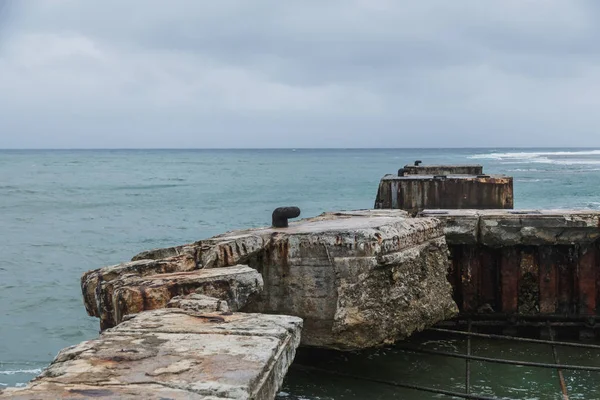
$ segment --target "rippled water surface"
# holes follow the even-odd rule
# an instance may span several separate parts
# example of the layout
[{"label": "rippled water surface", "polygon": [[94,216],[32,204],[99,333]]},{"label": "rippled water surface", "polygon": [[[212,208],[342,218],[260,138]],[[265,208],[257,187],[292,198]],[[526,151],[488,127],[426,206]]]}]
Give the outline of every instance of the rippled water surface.
[{"label": "rippled water surface", "polygon": [[[291,150],[265,150],[57,151],[0,151],[0,386],[24,384],[49,363],[61,348],[95,337],[98,332],[98,321],[85,315],[79,287],[79,277],[84,271],[127,260],[141,250],[190,242],[232,229],[270,224],[270,212],[280,205],[299,205],[305,218],[328,210],[372,208],[380,177],[418,158],[426,163],[483,163],[486,173],[505,173],[515,177],[515,207],[520,208],[600,208],[600,150],[580,149],[551,149],[305,150]],[[440,387],[460,387],[465,361],[408,355],[391,348],[358,355],[331,355],[323,363],[333,363],[341,369],[398,379],[424,379]],[[296,369],[289,374],[282,396],[290,399],[429,398],[381,385],[323,375]],[[484,393],[517,397],[520,392],[527,394],[546,384],[556,385],[555,378],[523,368],[512,375],[496,370],[494,366],[481,365],[473,382]],[[524,349],[495,344],[488,352],[518,352]],[[590,380],[579,380],[572,374],[565,377],[576,385],[589,385]],[[571,398],[600,398],[600,394],[589,392],[589,397]],[[453,344],[440,342],[439,347]]]}]

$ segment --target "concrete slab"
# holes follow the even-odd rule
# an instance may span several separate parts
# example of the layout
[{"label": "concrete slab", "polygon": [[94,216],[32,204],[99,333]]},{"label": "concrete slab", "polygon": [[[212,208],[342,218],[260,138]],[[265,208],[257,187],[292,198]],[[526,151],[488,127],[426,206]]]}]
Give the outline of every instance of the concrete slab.
[{"label": "concrete slab", "polygon": [[237,265],[231,267],[208,269],[200,269],[191,271],[140,276],[133,274],[125,274],[108,281],[102,281],[99,288],[96,292],[102,330],[118,325],[126,315],[165,307],[173,297],[196,293],[205,295],[226,301],[231,311],[236,311],[243,307],[251,298],[261,292],[263,288],[263,278],[256,270],[243,265]]},{"label": "concrete slab", "polygon": [[[172,250],[159,250],[144,253],[145,257],[177,253],[180,258],[187,254],[194,254],[196,265],[204,271],[244,263],[259,272],[264,282],[264,290],[245,306],[242,311],[299,316],[304,319],[303,345],[345,349],[355,349],[381,345],[407,337],[414,332],[453,316],[457,310],[446,275],[448,265],[447,248],[441,223],[437,219],[407,218],[406,212],[399,210],[358,210],[326,213],[316,217],[290,223],[288,228],[262,228],[233,231]],[[99,309],[127,308],[115,315],[113,324],[128,312],[142,311],[137,305],[154,303],[128,300],[159,292],[161,300],[173,291],[164,287],[171,283],[159,275],[113,277],[114,282],[127,282],[126,291],[141,285],[145,291],[135,289],[136,296],[126,296],[110,282],[95,286],[89,283],[84,288],[86,303],[91,296],[101,302]],[[105,277],[101,269],[86,275],[90,277]],[[180,277],[197,272],[176,273]],[[229,299],[225,299],[231,308],[235,310]],[[135,303],[131,308],[121,304]],[[129,272],[130,267],[119,267]]]},{"label": "concrete slab", "polygon": [[105,331],[97,340],[88,341],[61,351],[52,364],[25,388],[0,390],[0,398],[27,399],[35,398],[44,399],[67,398],[74,399],[93,398],[204,399],[243,399],[264,400],[274,398],[299,344],[302,321],[298,318],[285,316],[250,314],[197,313],[189,310],[164,309],[144,312],[122,323],[116,328]]},{"label": "concrete slab", "polygon": [[171,299],[167,305],[170,308],[177,308],[200,312],[218,312],[216,311],[225,312],[231,311],[226,301],[204,295],[194,293],[186,296],[177,296]]},{"label": "concrete slab", "polygon": [[591,243],[600,238],[600,212],[588,210],[480,210],[464,210],[447,209],[443,210],[425,210],[418,215],[425,217],[434,217],[444,221],[446,225],[445,232],[448,244],[473,244],[477,243],[496,248],[518,245],[566,245]]},{"label": "concrete slab", "polygon": [[470,165],[405,165],[400,171],[405,175],[479,175],[483,174],[483,165],[472,164]]}]

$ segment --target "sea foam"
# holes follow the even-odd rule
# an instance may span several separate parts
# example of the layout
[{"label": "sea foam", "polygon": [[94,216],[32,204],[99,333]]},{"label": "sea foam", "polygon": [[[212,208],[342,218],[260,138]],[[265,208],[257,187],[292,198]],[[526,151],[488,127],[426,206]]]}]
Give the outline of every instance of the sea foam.
[{"label": "sea foam", "polygon": [[38,368],[34,369],[28,369],[8,370],[0,370],[0,375],[9,375],[22,374],[20,373],[27,374],[38,374],[42,372],[42,368]]},{"label": "sea foam", "polygon": [[[600,165],[600,150],[586,150],[582,151],[553,151],[525,152],[499,152],[480,154],[475,154],[467,157],[471,159],[494,160],[499,161],[505,164],[526,164],[533,163],[563,165]],[[593,156],[598,156],[598,158],[593,158]]]}]

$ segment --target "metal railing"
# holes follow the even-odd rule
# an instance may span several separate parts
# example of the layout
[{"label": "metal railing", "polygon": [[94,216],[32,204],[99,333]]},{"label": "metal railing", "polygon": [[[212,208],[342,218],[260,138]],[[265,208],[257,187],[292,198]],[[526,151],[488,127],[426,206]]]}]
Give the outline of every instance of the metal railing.
[{"label": "metal railing", "polygon": [[[500,400],[500,398],[481,395],[471,393],[471,361],[487,362],[517,366],[525,366],[539,368],[556,369],[558,376],[558,381],[563,400],[569,400],[568,389],[564,379],[563,370],[574,370],[600,372],[600,367],[577,365],[561,364],[557,347],[572,347],[576,348],[600,350],[600,345],[588,343],[556,341],[554,335],[553,327],[558,326],[562,327],[575,325],[582,326],[582,322],[566,321],[552,321],[548,320],[543,323],[549,332],[549,340],[537,339],[515,336],[481,333],[472,331],[473,326],[488,326],[501,325],[499,321],[473,321],[469,318],[466,322],[467,330],[459,330],[443,328],[429,328],[427,331],[450,335],[466,336],[467,341],[466,354],[437,350],[426,349],[406,344],[397,346],[395,348],[408,352],[434,355],[465,359],[465,388],[464,393],[401,382],[363,376],[311,366],[293,364],[291,368],[322,373],[402,388],[444,395],[457,398],[481,400]],[[471,337],[529,343],[543,344],[551,346],[554,363],[543,363],[472,355]],[[542,321],[532,321],[526,326],[542,326]],[[507,325],[505,320],[502,325]]]}]

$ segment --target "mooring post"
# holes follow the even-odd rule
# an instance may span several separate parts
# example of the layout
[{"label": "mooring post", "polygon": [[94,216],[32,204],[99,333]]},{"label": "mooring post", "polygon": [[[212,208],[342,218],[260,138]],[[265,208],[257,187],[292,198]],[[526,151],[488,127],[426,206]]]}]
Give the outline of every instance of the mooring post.
[{"label": "mooring post", "polygon": [[300,215],[301,211],[298,207],[293,206],[291,207],[283,207],[277,208],[273,211],[272,216],[272,227],[277,228],[284,228],[288,227],[288,218],[295,218]]}]

